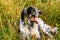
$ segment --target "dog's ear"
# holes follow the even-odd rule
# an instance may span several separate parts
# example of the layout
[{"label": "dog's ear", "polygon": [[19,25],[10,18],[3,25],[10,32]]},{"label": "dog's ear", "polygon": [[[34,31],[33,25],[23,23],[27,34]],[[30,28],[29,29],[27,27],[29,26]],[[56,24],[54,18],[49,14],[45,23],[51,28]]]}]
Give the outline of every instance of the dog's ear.
[{"label": "dog's ear", "polygon": [[38,10],[39,15],[42,15],[42,11],[40,10]]},{"label": "dog's ear", "polygon": [[31,13],[34,8],[31,6],[27,8],[27,13],[28,17],[29,17]]},{"label": "dog's ear", "polygon": [[21,17],[22,21],[24,21],[24,17],[26,13],[26,8],[24,8],[21,13]]},{"label": "dog's ear", "polygon": [[32,6],[31,6],[27,8],[27,12],[28,14],[31,13],[31,12],[33,8]]}]

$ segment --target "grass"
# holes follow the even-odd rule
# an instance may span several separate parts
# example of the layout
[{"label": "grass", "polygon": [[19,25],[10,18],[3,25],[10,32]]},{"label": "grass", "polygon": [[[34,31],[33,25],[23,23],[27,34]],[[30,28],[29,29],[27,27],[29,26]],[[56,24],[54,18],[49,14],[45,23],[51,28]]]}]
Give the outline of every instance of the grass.
[{"label": "grass", "polygon": [[[42,14],[41,18],[48,24],[53,27],[54,26],[56,25],[59,29],[58,30],[58,35],[56,37],[57,40],[60,40],[60,0],[44,0],[46,1],[42,0],[0,0],[0,40],[19,40],[19,35],[20,35],[18,31],[19,26],[19,22],[20,14],[23,8],[26,7],[31,6],[35,6],[39,9],[42,10],[43,13]],[[45,38],[45,40],[46,40],[46,39]]]}]

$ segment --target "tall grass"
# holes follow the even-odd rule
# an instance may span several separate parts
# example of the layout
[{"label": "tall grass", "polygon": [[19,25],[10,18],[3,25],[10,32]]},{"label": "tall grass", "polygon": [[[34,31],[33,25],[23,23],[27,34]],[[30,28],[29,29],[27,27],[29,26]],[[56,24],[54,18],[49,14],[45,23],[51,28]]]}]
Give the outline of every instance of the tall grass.
[{"label": "tall grass", "polygon": [[57,39],[55,40],[60,40],[60,26],[59,28],[60,24],[60,0],[0,0],[0,40],[19,40],[19,35],[20,35],[18,31],[19,26],[19,22],[20,14],[23,8],[26,7],[31,6],[35,6],[39,9],[43,11],[41,12],[43,12],[41,17],[39,18],[41,18],[48,24],[53,27],[54,26],[56,25],[59,29],[58,31],[58,35],[56,37]]}]

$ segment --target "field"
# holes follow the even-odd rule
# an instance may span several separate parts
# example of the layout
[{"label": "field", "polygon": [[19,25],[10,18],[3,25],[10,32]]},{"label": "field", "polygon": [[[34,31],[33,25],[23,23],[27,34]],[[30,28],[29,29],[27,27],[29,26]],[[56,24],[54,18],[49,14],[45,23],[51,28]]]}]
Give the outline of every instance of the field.
[{"label": "field", "polygon": [[58,35],[56,36],[56,40],[60,40],[60,0],[0,0],[0,40],[19,40],[20,37],[18,36],[20,35],[18,31],[19,25],[19,21],[21,12],[24,7],[32,6],[36,6],[39,10],[42,10],[42,16],[39,18],[42,18],[44,21],[45,22],[52,27],[57,26],[59,28],[58,31]]}]

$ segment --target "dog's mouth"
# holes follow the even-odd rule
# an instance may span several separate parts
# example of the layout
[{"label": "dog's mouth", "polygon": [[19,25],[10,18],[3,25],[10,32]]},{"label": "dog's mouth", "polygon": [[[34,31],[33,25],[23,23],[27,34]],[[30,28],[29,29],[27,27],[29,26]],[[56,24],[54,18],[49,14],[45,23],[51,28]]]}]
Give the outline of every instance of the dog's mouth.
[{"label": "dog's mouth", "polygon": [[36,17],[31,17],[31,21],[37,22]]}]

